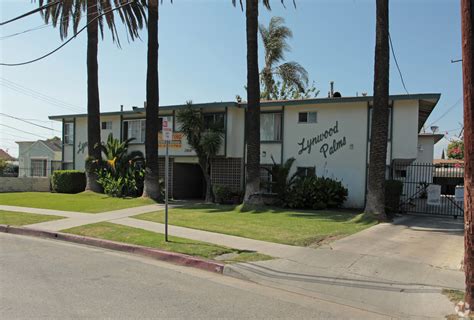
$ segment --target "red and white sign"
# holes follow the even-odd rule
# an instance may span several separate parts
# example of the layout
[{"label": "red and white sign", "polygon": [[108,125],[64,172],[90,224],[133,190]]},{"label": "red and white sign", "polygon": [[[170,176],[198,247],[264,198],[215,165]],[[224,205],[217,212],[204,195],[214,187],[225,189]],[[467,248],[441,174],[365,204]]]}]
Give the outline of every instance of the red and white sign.
[{"label": "red and white sign", "polygon": [[163,141],[172,141],[172,128],[170,122],[169,122],[167,117],[163,117],[162,122],[162,123]]}]

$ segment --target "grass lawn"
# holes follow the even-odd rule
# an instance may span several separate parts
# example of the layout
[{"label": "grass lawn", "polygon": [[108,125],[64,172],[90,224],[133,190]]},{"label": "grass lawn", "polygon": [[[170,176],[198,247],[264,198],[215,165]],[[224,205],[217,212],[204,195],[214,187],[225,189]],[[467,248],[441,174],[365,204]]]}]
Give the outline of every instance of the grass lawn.
[{"label": "grass lawn", "polygon": [[6,211],[0,210],[0,224],[16,226],[20,226],[48,221],[62,219],[65,217],[56,216],[52,215],[45,215],[17,212]]},{"label": "grass lawn", "polygon": [[[346,210],[333,211],[329,210],[323,211],[303,211],[273,208],[265,208],[261,210],[242,212],[239,206],[208,205],[204,204],[186,207],[172,208],[169,213],[169,223],[175,225],[255,239],[285,244],[305,246],[314,245],[326,240],[349,235],[358,232],[375,224],[374,220],[365,216]],[[164,223],[164,212],[160,211],[133,216],[139,219]]]},{"label": "grass lawn", "polygon": [[90,192],[84,192],[76,194],[66,194],[42,192],[18,192],[16,193],[0,193],[0,205],[6,205],[26,207],[71,211],[90,213],[96,213],[146,205],[156,203],[152,200],[139,198],[115,198],[102,194]]},{"label": "grass lawn", "polygon": [[236,253],[239,255],[234,258],[224,262],[236,262],[266,260],[271,259],[271,257],[254,252],[247,252],[203,242],[176,237],[169,237],[170,242],[165,242],[164,238],[164,234],[157,233],[137,228],[119,225],[107,222],[103,222],[62,230],[63,232],[121,242],[155,248],[175,252],[212,259],[220,255],[230,253]]}]

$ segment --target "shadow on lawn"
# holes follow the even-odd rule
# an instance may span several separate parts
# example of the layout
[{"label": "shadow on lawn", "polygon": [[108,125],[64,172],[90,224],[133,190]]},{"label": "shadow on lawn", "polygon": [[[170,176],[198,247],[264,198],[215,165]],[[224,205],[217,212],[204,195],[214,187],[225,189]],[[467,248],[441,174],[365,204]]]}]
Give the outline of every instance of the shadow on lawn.
[{"label": "shadow on lawn", "polygon": [[284,215],[288,217],[295,218],[318,220],[329,220],[335,222],[351,222],[366,225],[373,223],[375,220],[370,216],[362,214],[360,210],[340,208],[341,209],[311,210],[302,210],[286,208],[272,207],[256,207],[249,210],[243,210],[241,205],[227,205],[205,204],[201,203],[201,204],[190,205],[181,207],[180,209],[189,210],[205,210],[206,213],[225,214],[275,214]]}]

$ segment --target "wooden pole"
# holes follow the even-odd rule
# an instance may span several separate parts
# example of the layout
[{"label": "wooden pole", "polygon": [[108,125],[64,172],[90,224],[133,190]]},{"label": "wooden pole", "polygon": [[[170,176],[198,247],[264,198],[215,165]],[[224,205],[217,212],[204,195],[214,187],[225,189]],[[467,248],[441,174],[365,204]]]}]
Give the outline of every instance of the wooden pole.
[{"label": "wooden pole", "polygon": [[465,302],[474,307],[474,227],[473,223],[474,213],[474,201],[472,189],[474,169],[474,101],[473,76],[474,72],[473,45],[474,41],[473,24],[474,23],[473,14],[474,0],[461,0],[462,47],[463,94],[464,98],[464,143],[465,147],[464,158],[465,167],[464,172],[464,184],[465,188],[464,197],[465,231],[465,235],[464,239],[465,245],[464,267],[465,275],[466,291]]}]

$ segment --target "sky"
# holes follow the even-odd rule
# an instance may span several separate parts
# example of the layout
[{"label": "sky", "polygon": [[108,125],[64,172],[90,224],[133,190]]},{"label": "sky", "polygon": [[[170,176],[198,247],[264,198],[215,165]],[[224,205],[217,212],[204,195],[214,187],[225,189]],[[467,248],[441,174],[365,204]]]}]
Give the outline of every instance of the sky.
[{"label": "sky", "polygon": [[[194,102],[234,101],[237,94],[245,98],[246,65],[245,13],[231,5],[231,0],[174,0],[172,4],[166,0],[160,7],[159,34],[159,61],[160,105],[180,104],[190,100]],[[373,73],[375,34],[375,0],[297,0],[296,10],[288,0],[285,9],[278,0],[272,0],[272,11],[261,9],[259,21],[267,25],[272,16],[284,17],[287,25],[293,32],[293,37],[289,42],[292,50],[285,56],[287,61],[297,61],[308,70],[310,80],[321,91],[320,97],[327,96],[330,81],[335,81],[335,89],[345,96],[354,96],[363,92],[373,95]],[[443,148],[458,135],[462,126],[462,63],[451,63],[452,59],[461,59],[460,0],[399,0],[390,2],[390,31],[397,60],[409,93],[441,93],[441,99],[426,124],[428,133],[431,125],[439,126],[439,132],[448,134],[435,147],[435,157],[439,157]],[[86,111],[86,32],[83,32],[57,52],[41,61],[18,67],[0,67],[0,148],[7,149],[14,157],[19,154],[15,141],[34,140],[61,134],[59,122],[47,120],[50,115],[78,113]],[[143,105],[145,98],[146,66],[146,30],[141,30],[141,40],[130,42],[124,29],[118,24],[121,48],[114,44],[107,29],[99,47],[99,83],[101,111],[118,111],[122,104],[125,109]],[[0,63],[13,63],[31,60],[49,52],[62,44],[58,30],[51,25],[45,25],[39,13],[0,27]],[[0,0],[0,20],[5,21],[35,8],[38,4],[29,0]],[[392,55],[390,71],[390,94],[401,94],[405,93]],[[32,122],[45,128],[4,116],[5,114]],[[260,45],[260,68],[263,63],[263,50]],[[35,30],[10,36],[34,28]]]}]

